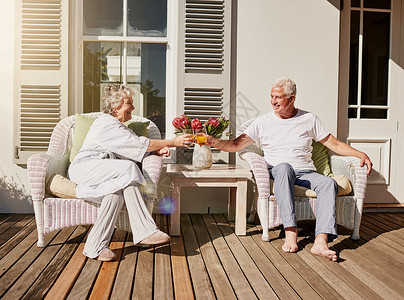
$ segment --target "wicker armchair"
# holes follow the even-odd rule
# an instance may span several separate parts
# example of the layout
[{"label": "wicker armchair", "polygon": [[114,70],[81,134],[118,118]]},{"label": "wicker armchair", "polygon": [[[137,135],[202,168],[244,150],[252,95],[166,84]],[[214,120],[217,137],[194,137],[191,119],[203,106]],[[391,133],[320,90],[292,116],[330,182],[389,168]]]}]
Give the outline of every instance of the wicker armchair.
[{"label": "wicker armchair", "polygon": [[[44,234],[67,227],[88,224],[92,224],[96,221],[99,204],[82,199],[75,199],[57,198],[54,196],[46,194],[45,189],[46,183],[53,174],[60,174],[66,177],[69,164],[69,159],[76,116],[69,116],[58,123],[52,133],[48,151],[44,153],[32,155],[29,159],[27,164],[29,181],[30,185],[38,234],[38,247],[45,247]],[[142,171],[147,182],[145,201],[150,212],[152,211],[155,198],[156,189],[162,166],[162,157],[155,155],[149,155],[142,160]],[[116,226],[131,232],[126,206],[124,206],[117,220]],[[154,139],[161,139],[160,131],[154,123],[151,122],[147,129],[148,137]],[[133,116],[132,121],[141,121],[143,122],[151,120],[138,116]],[[100,112],[84,114],[91,117],[98,117]]]},{"label": "wicker armchair", "polygon": [[[360,238],[359,231],[367,181],[367,170],[366,166],[360,167],[360,159],[353,157],[340,156],[333,153],[329,153],[331,170],[334,175],[345,175],[349,180],[352,186],[352,191],[349,195],[336,197],[336,205],[337,223],[349,229],[353,230],[352,239],[356,240]],[[240,158],[248,162],[253,173],[258,195],[253,202],[250,215],[248,221],[253,221],[257,210],[263,230],[262,240],[269,240],[268,235],[268,230],[282,224],[278,207],[274,195],[270,195],[270,178],[267,165],[263,157],[263,152],[259,143],[255,143],[239,152]],[[297,220],[315,219],[316,198],[302,197],[295,197],[295,211]],[[238,129],[237,135],[243,133],[248,126],[253,120],[249,120],[241,125]]]}]

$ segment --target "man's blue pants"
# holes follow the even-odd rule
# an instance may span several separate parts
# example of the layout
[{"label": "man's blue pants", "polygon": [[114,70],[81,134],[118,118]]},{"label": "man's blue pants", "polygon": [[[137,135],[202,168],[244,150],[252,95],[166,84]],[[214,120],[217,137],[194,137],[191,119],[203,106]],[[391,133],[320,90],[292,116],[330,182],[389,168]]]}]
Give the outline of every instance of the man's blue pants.
[{"label": "man's blue pants", "polygon": [[312,170],[294,170],[290,164],[285,163],[280,164],[269,168],[271,178],[274,179],[274,192],[277,203],[280,210],[282,221],[284,228],[292,227],[296,227],[295,206],[295,200],[294,185],[302,186],[310,189],[316,192],[317,196],[316,207],[316,224],[315,235],[322,233],[328,234],[328,240],[332,241],[337,238],[336,221],[336,211],[335,204],[338,186],[335,180],[331,178],[320,174]]}]

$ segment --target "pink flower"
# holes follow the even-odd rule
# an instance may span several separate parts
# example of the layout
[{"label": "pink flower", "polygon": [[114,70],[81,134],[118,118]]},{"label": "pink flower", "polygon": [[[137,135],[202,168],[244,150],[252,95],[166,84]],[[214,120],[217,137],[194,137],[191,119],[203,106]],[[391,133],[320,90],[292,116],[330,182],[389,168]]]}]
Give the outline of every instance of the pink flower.
[{"label": "pink flower", "polygon": [[218,118],[214,117],[212,117],[206,122],[205,122],[204,126],[208,135],[218,138],[222,135],[223,131],[227,128],[229,124],[229,120],[223,117]]},{"label": "pink flower", "polygon": [[210,124],[214,127],[216,127],[220,125],[220,122],[217,118],[213,117],[208,120],[208,125]]},{"label": "pink flower", "polygon": [[172,122],[173,126],[177,129],[179,129],[181,126],[181,122],[180,118],[176,117],[178,118],[174,118],[174,120]]},{"label": "pink flower", "polygon": [[184,114],[180,116],[181,123],[181,127],[185,129],[190,129],[191,123],[189,118]]},{"label": "pink flower", "polygon": [[191,129],[191,120],[184,114],[180,116],[173,119],[172,123],[176,130],[176,132],[184,132],[185,129]]},{"label": "pink flower", "polygon": [[197,118],[193,120],[192,120],[191,124],[191,128],[196,131],[200,131],[202,129],[202,125],[199,119]]}]

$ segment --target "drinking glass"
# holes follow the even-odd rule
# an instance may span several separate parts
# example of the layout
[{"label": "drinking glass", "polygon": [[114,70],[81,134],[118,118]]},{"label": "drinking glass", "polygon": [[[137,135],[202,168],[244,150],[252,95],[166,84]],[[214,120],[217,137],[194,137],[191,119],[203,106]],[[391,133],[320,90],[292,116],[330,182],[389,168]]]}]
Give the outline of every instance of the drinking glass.
[{"label": "drinking glass", "polygon": [[202,144],[206,143],[207,139],[207,137],[206,128],[203,128],[199,130],[194,130],[194,138],[197,144]]}]

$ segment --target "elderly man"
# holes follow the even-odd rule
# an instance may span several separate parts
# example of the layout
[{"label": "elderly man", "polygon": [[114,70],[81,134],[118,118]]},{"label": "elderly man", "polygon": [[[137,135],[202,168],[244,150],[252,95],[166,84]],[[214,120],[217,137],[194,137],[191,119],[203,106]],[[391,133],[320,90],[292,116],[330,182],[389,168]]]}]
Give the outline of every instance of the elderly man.
[{"label": "elderly man", "polygon": [[282,249],[286,252],[294,252],[298,251],[296,219],[294,209],[294,185],[300,185],[314,190],[317,194],[316,235],[314,244],[311,250],[313,254],[326,257],[332,261],[337,261],[336,252],[328,249],[328,241],[333,241],[337,238],[336,223],[335,202],[337,190],[337,184],[333,179],[317,173],[311,157],[312,145],[312,140],[319,141],[333,151],[341,155],[355,156],[361,159],[361,166],[367,165],[369,175],[372,168],[372,163],[367,155],[338,140],[324,128],[320,120],[312,113],[296,108],[294,104],[296,95],[296,84],[288,78],[282,78],[275,81],[271,90],[271,102],[273,111],[260,116],[252,122],[243,134],[232,140],[222,140],[209,137],[207,144],[222,150],[230,152],[237,152],[260,139],[264,152],[264,158],[267,162],[270,175],[274,182],[274,193],[281,213],[281,217],[286,236]]}]

